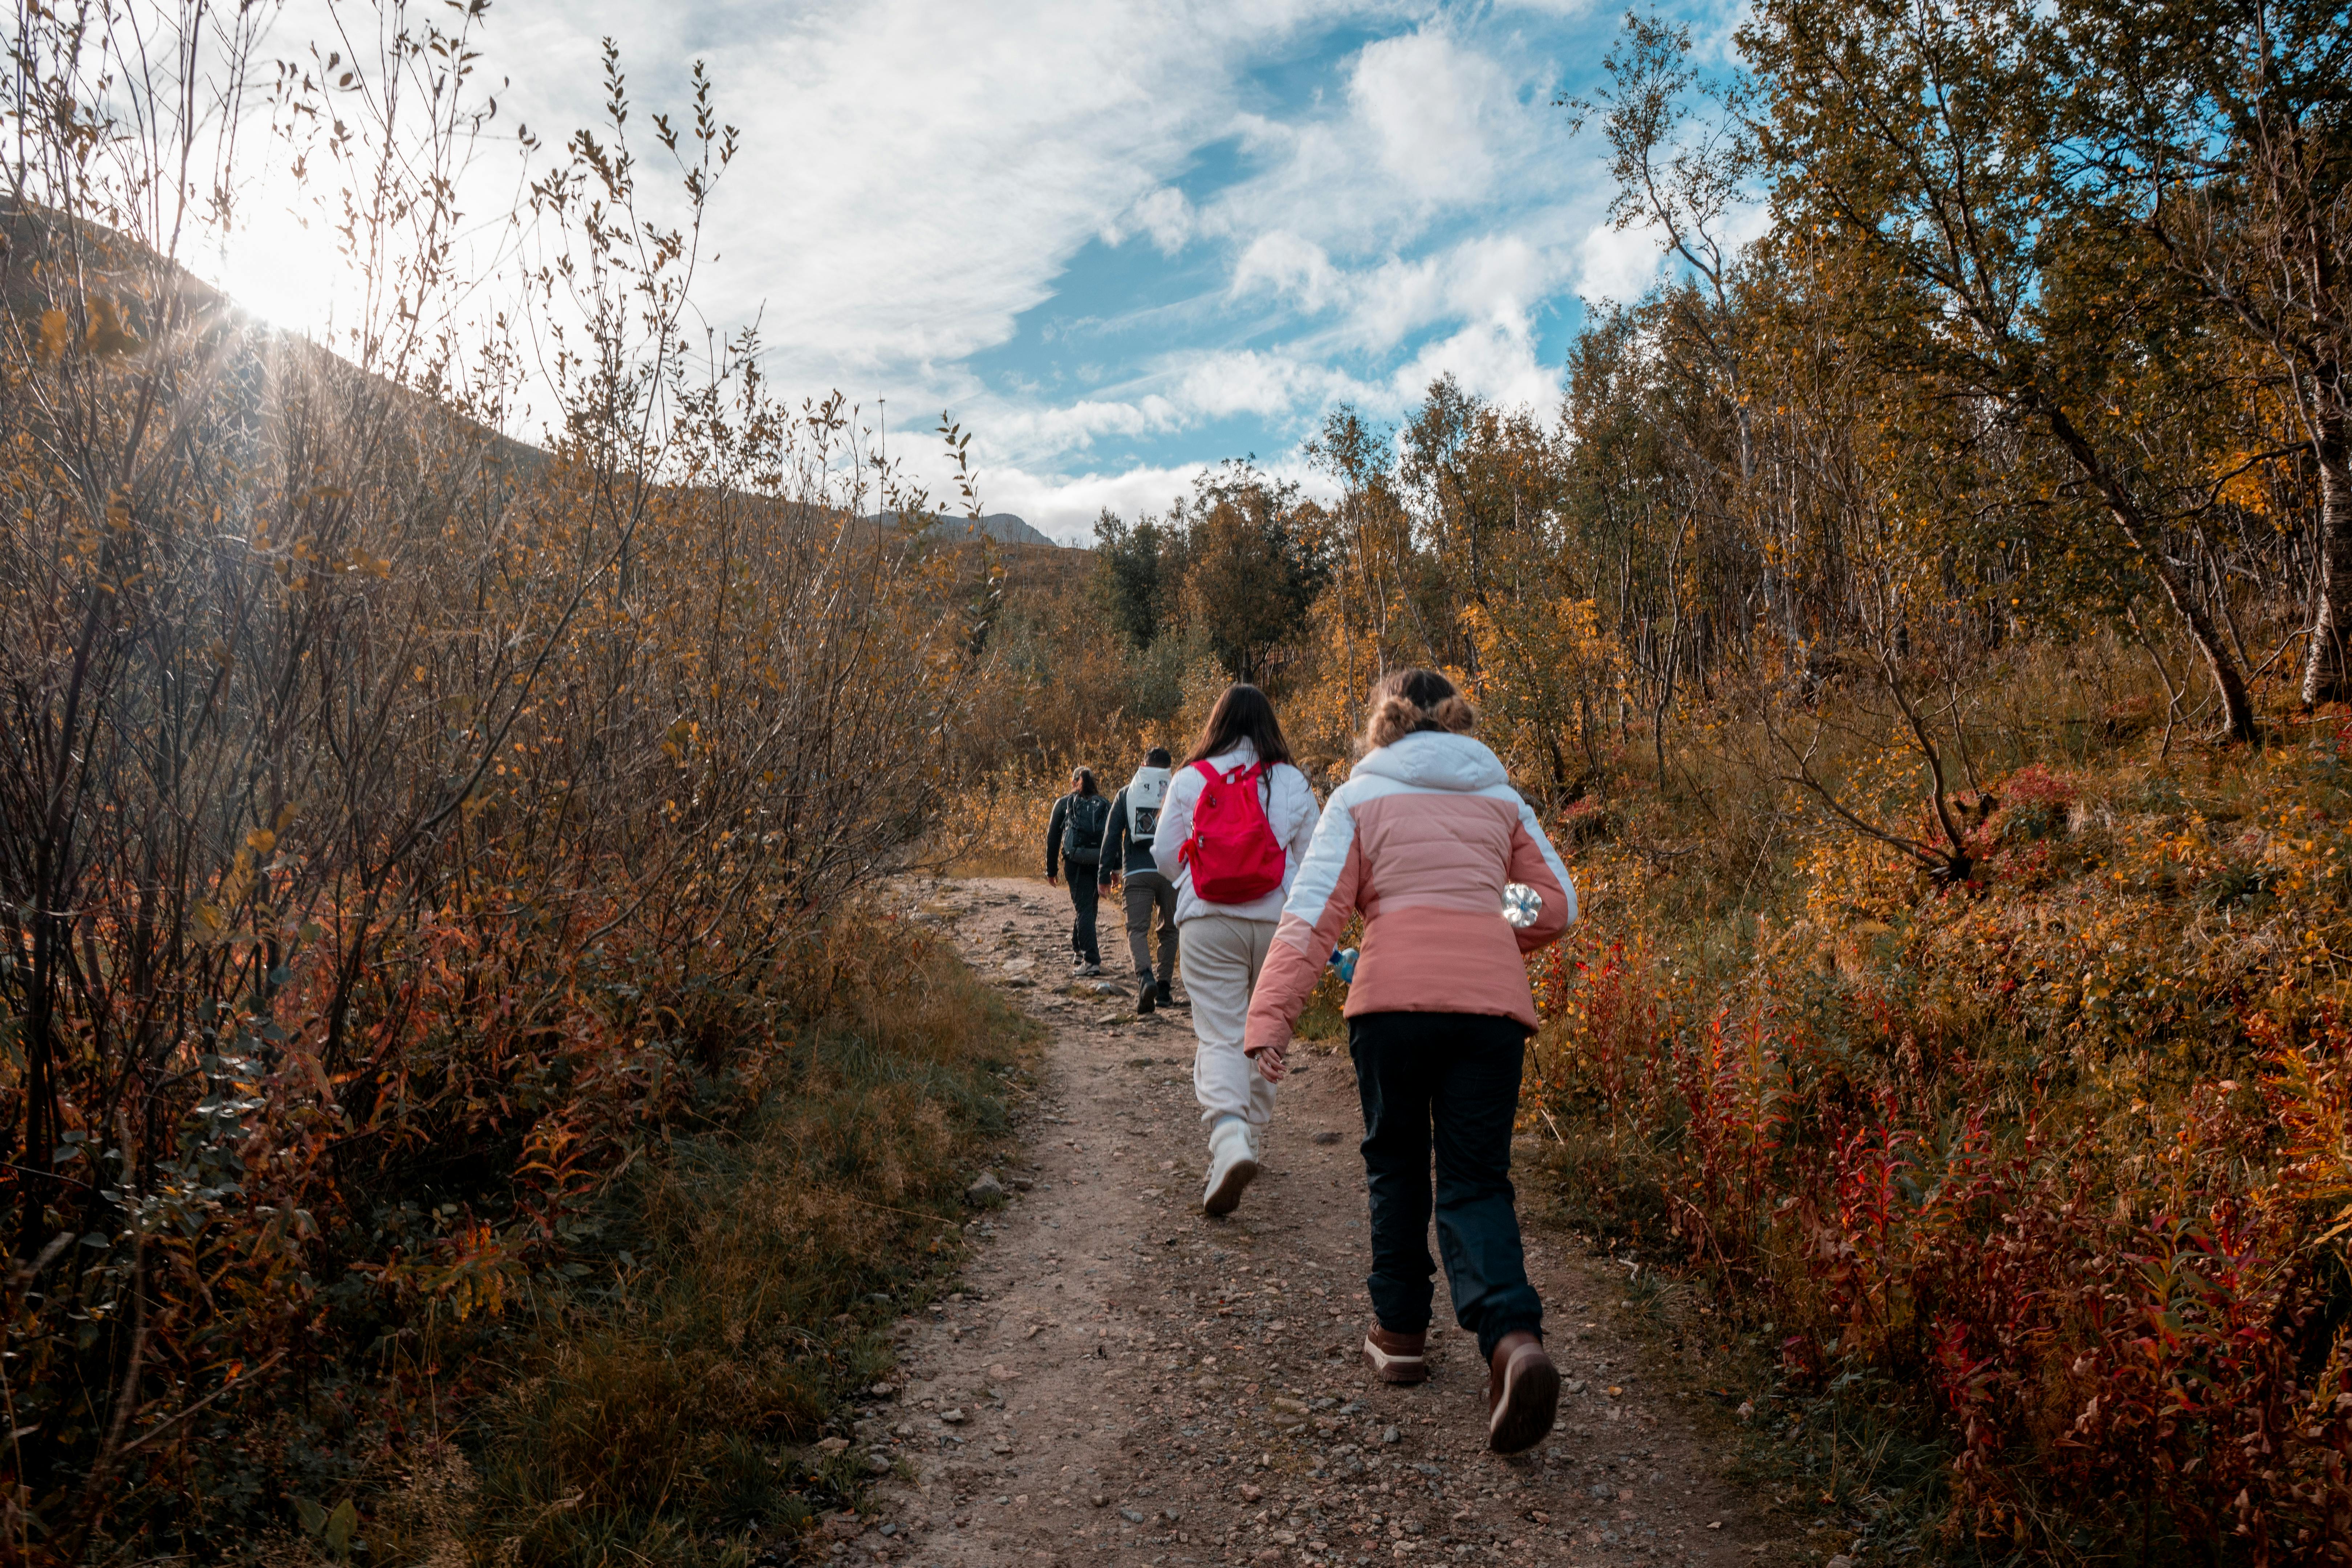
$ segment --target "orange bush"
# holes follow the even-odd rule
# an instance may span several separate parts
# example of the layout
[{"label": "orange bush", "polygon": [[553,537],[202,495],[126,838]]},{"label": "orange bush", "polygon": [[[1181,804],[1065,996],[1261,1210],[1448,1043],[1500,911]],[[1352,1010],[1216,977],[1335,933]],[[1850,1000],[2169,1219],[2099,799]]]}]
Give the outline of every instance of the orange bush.
[{"label": "orange bush", "polygon": [[1599,898],[1636,886],[1609,852],[1584,859],[1596,928],[1533,971],[1546,1017],[1529,1087],[1571,1142],[1617,1140],[1639,1157],[1579,1165],[1586,1178],[1655,1193],[1673,1232],[1638,1238],[1706,1266],[1753,1318],[1772,1320],[1787,1388],[1817,1393],[1851,1372],[1926,1390],[1951,1465],[1950,1531],[2036,1550],[2066,1550],[2067,1531],[2223,1552],[2250,1563],[2326,1562],[2352,1548],[2352,1179],[2347,1179],[2352,1051],[2329,952],[2352,935],[2352,902],[2338,868],[2352,850],[2352,809],[2324,747],[2280,747],[2193,779],[2027,768],[2000,783],[1978,886],[1933,891],[1885,849],[1828,839],[1800,871],[1801,918],[1759,931],[1745,967],[1710,979],[1674,966],[1672,941],[1647,935],[1643,895],[1614,908]]}]

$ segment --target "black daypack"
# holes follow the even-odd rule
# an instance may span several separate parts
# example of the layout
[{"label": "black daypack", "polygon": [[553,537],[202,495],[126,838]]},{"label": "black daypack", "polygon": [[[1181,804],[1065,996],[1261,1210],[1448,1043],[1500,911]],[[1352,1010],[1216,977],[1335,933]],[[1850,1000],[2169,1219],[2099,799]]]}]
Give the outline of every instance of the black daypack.
[{"label": "black daypack", "polygon": [[1099,858],[1109,816],[1109,803],[1104,796],[1097,795],[1074,795],[1069,799],[1062,846],[1063,858],[1076,864],[1095,864]]}]

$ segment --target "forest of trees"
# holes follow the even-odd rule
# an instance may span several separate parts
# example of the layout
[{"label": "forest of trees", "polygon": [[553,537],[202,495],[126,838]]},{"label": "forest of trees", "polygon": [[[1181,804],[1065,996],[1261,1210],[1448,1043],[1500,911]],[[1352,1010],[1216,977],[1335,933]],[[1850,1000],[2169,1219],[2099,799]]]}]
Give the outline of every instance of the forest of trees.
[{"label": "forest of trees", "polygon": [[2258,682],[2309,709],[2343,694],[2352,472],[2345,426],[2345,19],[2335,7],[1769,7],[1742,32],[1743,70],[1714,81],[1692,62],[1688,29],[1630,16],[1594,99],[1566,106],[1610,153],[1617,219],[1660,240],[1673,280],[1635,302],[1596,301],[1571,347],[1563,409],[1496,409],[1444,379],[1394,432],[1340,407],[1307,453],[1341,494],[1328,510],[1243,465],[1229,465],[1160,518],[1101,522],[1108,617],[1138,648],[1192,626],[1228,675],[1300,686],[1310,646],[1362,673],[1419,658],[1488,677],[1560,786],[1594,764],[1601,734],[1663,733],[1681,698],[1746,681],[1807,700],[1833,669],[1866,668],[1894,702],[1927,701],[1913,668],[1933,646],[1965,662],[2029,637],[2054,647],[2109,635],[2145,647],[2181,709],[2233,742],[2259,738]]},{"label": "forest of trees", "polygon": [[1454,670],[1583,882],[1587,921],[1537,977],[1546,1019],[1528,1087],[1570,1199],[1597,1235],[1706,1282],[1780,1379],[1760,1419],[1803,1500],[1858,1531],[1856,1550],[2060,1561],[2335,1562],[2352,1547],[2352,1003],[2337,956],[2352,949],[2347,625],[2352,614],[2352,16],[2334,5],[1840,4],[1768,0],[1710,75],[1683,26],[1629,15],[1591,98],[1559,106],[1609,161],[1618,220],[1661,245],[1667,280],[1637,300],[1587,302],[1558,409],[1498,407],[1441,378],[1393,429],[1340,406],[1307,447],[1328,500],[1230,464],[1159,516],[1102,519],[1092,581],[1009,593],[994,675],[1028,694],[987,824],[1000,864],[1027,865],[1036,803],[1068,760],[1120,766],[1146,739],[1181,744],[1224,679],[1267,683],[1311,773],[1337,781],[1375,673],[1415,662]]},{"label": "forest of trees", "polygon": [[[1559,105],[1613,175],[1616,220],[1657,240],[1668,280],[1636,300],[1588,302],[1556,408],[1500,407],[1443,378],[1395,425],[1335,407],[1306,447],[1322,500],[1250,460],[1223,464],[1158,515],[1102,518],[1091,553],[925,539],[932,500],[875,459],[855,408],[769,387],[751,336],[709,340],[693,306],[702,215],[737,146],[704,81],[681,113],[638,121],[614,51],[606,123],[542,147],[499,279],[469,276],[459,175],[496,111],[473,68],[487,7],[394,5],[270,77],[248,14],[192,11],[160,42],[103,5],[26,5],[11,43],[0,312],[0,1173],[10,1444],[0,1449],[0,1562],[209,1559],[283,1528],[341,1553],[365,1508],[379,1562],[430,1556],[390,1499],[446,1423],[476,1422],[482,1533],[506,1562],[699,1561],[697,1531],[852,1486],[742,1446],[808,1436],[865,1363],[863,1304],[940,1260],[958,1139],[990,1124],[986,1029],[953,1011],[948,969],[866,896],[909,866],[1029,864],[1060,771],[1183,738],[1228,679],[1268,687],[1312,774],[1339,776],[1374,676],[1410,662],[1454,670],[1583,886],[1586,922],[1539,964],[1528,1127],[1583,1229],[1705,1296],[1762,1382],[1750,1410],[1792,1508],[1834,1510],[1865,1556],[2252,1563],[2342,1562],[2352,1530],[2352,15],[2260,0],[1761,1],[1713,74],[1680,26],[1629,16],[1590,99]],[[656,1333],[614,1291],[621,1213],[708,1206],[658,1185],[684,1141],[786,1118],[775,1182],[802,1216],[760,1264],[798,1281],[740,1347],[680,1307]],[[203,60],[301,163],[366,290],[324,347],[260,329],[187,273],[188,247],[230,216],[257,125],[215,112],[178,62]],[[606,1391],[530,1346],[593,1321]],[[588,1436],[624,1403],[647,1419],[617,1468]],[[976,514],[966,433],[946,426],[961,500]],[[491,1399],[494,1355],[530,1394]]]}]

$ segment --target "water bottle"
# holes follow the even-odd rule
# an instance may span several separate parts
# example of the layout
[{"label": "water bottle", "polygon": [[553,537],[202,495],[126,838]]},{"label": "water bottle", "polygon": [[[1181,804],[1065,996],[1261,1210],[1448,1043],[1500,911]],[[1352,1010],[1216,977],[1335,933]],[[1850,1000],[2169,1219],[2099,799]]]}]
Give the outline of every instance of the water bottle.
[{"label": "water bottle", "polygon": [[1541,912],[1542,903],[1540,895],[1529,886],[1514,882],[1506,885],[1501,914],[1513,928],[1524,929],[1535,923]]}]

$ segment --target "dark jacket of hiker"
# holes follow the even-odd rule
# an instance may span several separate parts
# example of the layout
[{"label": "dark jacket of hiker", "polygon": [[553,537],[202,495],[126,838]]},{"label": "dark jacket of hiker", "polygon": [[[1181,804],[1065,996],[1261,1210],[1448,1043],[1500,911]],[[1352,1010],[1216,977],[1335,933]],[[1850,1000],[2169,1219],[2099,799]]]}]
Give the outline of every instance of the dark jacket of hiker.
[{"label": "dark jacket of hiker", "polygon": [[1046,837],[1045,875],[1051,879],[1060,874],[1062,859],[1066,856],[1074,868],[1084,867],[1083,873],[1074,869],[1073,875],[1091,875],[1104,851],[1104,838],[1110,818],[1109,804],[1099,793],[1088,795],[1072,792],[1055,802]]},{"label": "dark jacket of hiker", "polygon": [[1129,833],[1129,791],[1123,787],[1113,799],[1108,833],[1104,840],[1099,862],[1100,879],[1107,883],[1114,874],[1129,877],[1159,874],[1153,856],[1153,840],[1148,837],[1138,840]]}]

